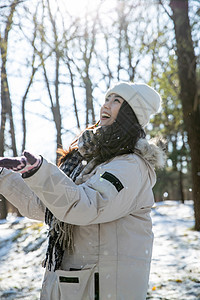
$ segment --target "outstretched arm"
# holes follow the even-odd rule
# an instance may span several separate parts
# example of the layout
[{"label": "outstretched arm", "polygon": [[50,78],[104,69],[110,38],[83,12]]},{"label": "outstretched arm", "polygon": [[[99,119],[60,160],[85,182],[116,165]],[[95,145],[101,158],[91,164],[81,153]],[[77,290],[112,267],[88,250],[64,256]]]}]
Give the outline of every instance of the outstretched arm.
[{"label": "outstretched arm", "polygon": [[45,207],[44,205],[37,196],[27,185],[24,181],[20,174],[14,172],[10,170],[8,170],[4,168],[1,173],[0,176],[0,194],[1,194],[11,203],[16,207],[17,207],[19,211],[22,215],[32,219],[44,221],[45,211]]},{"label": "outstretched arm", "polygon": [[39,196],[41,200],[58,219],[65,222],[77,225],[85,225],[109,222],[127,215],[134,211],[143,207],[153,205],[151,197],[144,197],[144,203],[138,203],[138,195],[145,184],[148,186],[148,171],[141,172],[140,166],[136,160],[127,161],[123,159],[117,161],[117,165],[112,161],[97,168],[93,175],[83,184],[77,185],[56,166],[44,160],[39,170],[32,176],[25,180],[32,190]]}]

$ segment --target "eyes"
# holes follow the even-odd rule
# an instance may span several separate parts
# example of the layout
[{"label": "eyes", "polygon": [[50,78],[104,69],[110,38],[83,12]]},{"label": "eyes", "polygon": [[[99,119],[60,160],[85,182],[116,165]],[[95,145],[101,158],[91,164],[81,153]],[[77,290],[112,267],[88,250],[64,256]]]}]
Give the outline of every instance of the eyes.
[{"label": "eyes", "polygon": [[[119,98],[115,98],[111,101],[119,103],[120,104],[121,104],[121,100],[120,102]],[[105,100],[105,103],[110,101],[109,97],[108,99],[107,97]]]}]

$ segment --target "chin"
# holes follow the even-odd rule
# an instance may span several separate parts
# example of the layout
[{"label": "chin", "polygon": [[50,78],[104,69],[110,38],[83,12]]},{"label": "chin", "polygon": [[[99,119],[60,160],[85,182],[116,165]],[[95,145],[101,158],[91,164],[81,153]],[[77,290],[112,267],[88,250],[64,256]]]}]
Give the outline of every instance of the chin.
[{"label": "chin", "polygon": [[113,122],[113,121],[109,119],[110,120],[100,120],[100,121],[99,125],[102,126],[108,126],[112,124]]}]

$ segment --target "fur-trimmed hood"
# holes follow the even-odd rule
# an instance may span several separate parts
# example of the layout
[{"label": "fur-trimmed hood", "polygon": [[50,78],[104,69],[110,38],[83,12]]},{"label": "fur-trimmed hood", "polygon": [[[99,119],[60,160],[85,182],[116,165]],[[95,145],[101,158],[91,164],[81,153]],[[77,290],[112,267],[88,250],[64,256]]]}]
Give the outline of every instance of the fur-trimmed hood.
[{"label": "fur-trimmed hood", "polygon": [[165,144],[163,140],[161,139],[149,139],[151,140],[144,139],[140,139],[137,143],[135,147],[134,153],[142,158],[145,162],[148,168],[149,177],[151,182],[151,186],[153,187],[156,183],[156,179],[155,168],[163,168],[165,165],[167,157],[165,151]]},{"label": "fur-trimmed hood", "polygon": [[155,168],[162,168],[165,166],[167,157],[165,151],[165,144],[163,140],[161,139],[150,139],[149,141],[146,139],[139,139],[135,147],[135,149],[134,153],[139,155],[140,156]]}]

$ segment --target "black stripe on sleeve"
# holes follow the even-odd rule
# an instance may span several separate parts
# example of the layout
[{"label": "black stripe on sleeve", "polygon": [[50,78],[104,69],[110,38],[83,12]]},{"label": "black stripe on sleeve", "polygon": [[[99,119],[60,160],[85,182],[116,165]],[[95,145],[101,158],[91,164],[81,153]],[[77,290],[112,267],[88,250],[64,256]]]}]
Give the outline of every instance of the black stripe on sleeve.
[{"label": "black stripe on sleeve", "polygon": [[101,177],[110,182],[114,185],[118,192],[120,192],[124,187],[120,180],[115,176],[112,174],[108,172],[105,172]]}]

